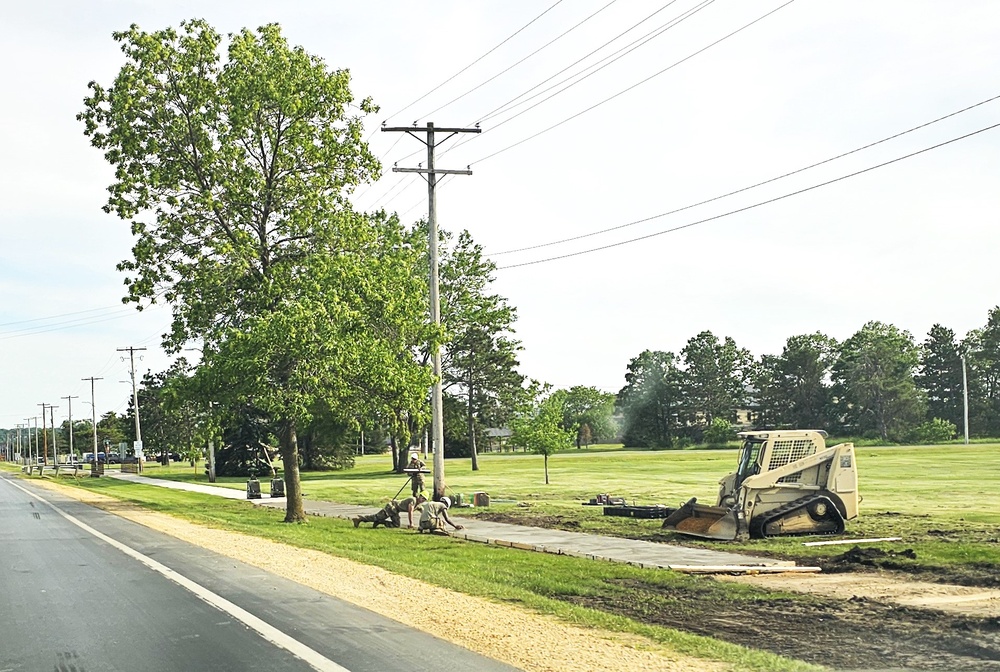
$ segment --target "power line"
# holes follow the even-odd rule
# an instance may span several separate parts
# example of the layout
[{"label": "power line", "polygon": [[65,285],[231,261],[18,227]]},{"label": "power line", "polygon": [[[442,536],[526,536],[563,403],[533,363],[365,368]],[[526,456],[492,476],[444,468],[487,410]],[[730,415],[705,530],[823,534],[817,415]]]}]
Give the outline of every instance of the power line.
[{"label": "power line", "polygon": [[[475,121],[481,122],[490,118],[509,106],[515,101],[548,82],[608,46],[650,19],[657,14],[663,11],[675,3],[678,0],[670,0],[670,1],[614,37],[549,77],[530,88],[487,113]],[[635,43],[634,41],[622,48],[625,49]],[[650,32],[655,32],[664,26],[662,26]],[[612,56],[619,52],[612,52]],[[652,33],[647,33],[645,37]]]},{"label": "power line", "polygon": [[65,313],[49,316],[9,322],[5,323],[0,323],[0,327],[5,327],[15,325],[48,320],[101,311],[109,311],[119,310],[122,306],[109,306]]},{"label": "power line", "polygon": [[[5,333],[0,333],[0,340],[5,340],[55,331],[75,328],[128,317],[136,312],[134,308],[126,307],[114,313],[92,318],[80,318],[15,330]],[[162,307],[167,304],[160,304],[155,307]],[[94,311],[77,311],[81,313]],[[41,320],[53,318],[37,318]],[[152,303],[147,309],[153,308]],[[93,309],[97,311],[106,309]]]},{"label": "power line", "polygon": [[391,119],[405,111],[442,87],[466,71],[505,44],[557,6],[563,1],[561,0],[556,0],[556,2],[526,24],[482,55],[435,87],[387,118]]},{"label": "power line", "polygon": [[[525,104],[566,83],[571,82],[562,88],[534,104],[512,115],[488,129],[483,133],[494,131],[498,128],[568,90],[650,42],[664,33],[712,4],[716,0],[704,0],[699,4],[685,11],[594,63],[562,79],[518,103],[512,103],[561,74],[618,39],[677,1],[672,0],[665,5],[624,31],[553,75],[511,99],[480,118],[474,123],[478,124],[487,119]],[[441,152],[442,156],[460,147],[464,142],[460,142]],[[418,154],[419,150],[399,159],[404,160]],[[476,138],[463,138],[467,142]]]},{"label": "power line", "polygon": [[[876,165],[792,192],[724,213],[642,236],[594,248],[538,260],[500,267],[496,270],[502,270],[539,264],[578,256],[617,247],[685,229],[716,220],[753,209],[854,177],[913,157],[973,136],[995,128],[1000,127],[1000,122],[966,134]],[[663,213],[647,219],[654,219],[665,216],[671,213]]]},{"label": "power line", "polygon": [[494,257],[562,244],[622,229],[665,216],[677,213],[703,205],[750,190],[831,162],[889,141],[999,99],[1000,94],[987,99],[882,139],[809,165],[727,193],[650,217],[644,218],[616,226],[562,239],[534,245],[493,253],[490,257]]},{"label": "power line", "polygon": [[[686,11],[657,28],[591,65],[561,80],[532,96],[493,115],[494,116],[520,106],[575,78],[580,77],[547,97],[495,124],[490,128],[493,130],[528,112],[558,95],[581,83],[624,57],[655,39],[715,2],[715,0],[705,0],[698,5]],[[584,74],[588,69],[592,70]]]},{"label": "power line", "polygon": [[4,340],[61,330],[85,326],[92,324],[124,318],[134,313],[134,310],[129,309],[119,313],[94,319],[80,318],[57,323],[50,325],[40,325],[36,327],[21,329],[1,335],[0,340]]},{"label": "power line", "polygon": [[705,51],[745,30],[794,2],[796,0],[788,0],[787,2],[695,52],[665,68],[603,100],[540,131],[510,145],[469,163],[479,163],[489,159],[542,135],[646,83]]},{"label": "power line", "polygon": [[470,94],[514,68],[534,56],[582,25],[618,1],[616,0],[611,0],[609,2],[559,35],[508,67],[480,83],[471,89],[433,110],[421,116],[420,118],[426,118]]}]

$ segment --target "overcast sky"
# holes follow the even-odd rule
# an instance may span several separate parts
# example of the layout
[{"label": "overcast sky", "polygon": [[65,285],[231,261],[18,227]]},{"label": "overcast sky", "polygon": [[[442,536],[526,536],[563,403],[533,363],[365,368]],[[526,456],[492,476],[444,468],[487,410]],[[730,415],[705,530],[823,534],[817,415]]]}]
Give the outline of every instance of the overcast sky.
[{"label": "overcast sky", "polygon": [[[438,167],[472,168],[474,175],[448,178],[438,193],[439,226],[450,231],[468,230],[500,267],[494,287],[517,308],[523,374],[562,387],[589,384],[614,393],[622,387],[628,361],[646,348],[679,352],[690,337],[707,329],[759,354],[779,353],[788,336],[818,331],[843,340],[871,319],[896,324],[921,341],[935,322],[962,334],[985,323],[988,310],[998,304],[1000,127],[835,183],[705,222],[698,222],[818,185],[1000,123],[1000,99],[861,152],[727,198],[629,226],[622,226],[704,201],[833,157],[1000,95],[1000,3],[993,0],[936,1],[700,0],[444,1],[65,1],[4,3],[0,31],[5,94],[0,112],[0,227],[0,426],[9,428],[54,402],[56,423],[65,419],[70,394],[74,417],[90,416],[90,386],[80,379],[96,375],[96,412],[126,409],[128,366],[116,347],[147,347],[136,369],[160,371],[171,362],[157,347],[170,318],[165,307],[138,313],[121,305],[123,277],[114,266],[131,253],[128,225],[101,211],[113,175],[76,120],[90,79],[109,85],[124,61],[111,33],[135,23],[148,31],[176,25],[185,18],[205,18],[222,33],[278,21],[291,42],[352,73],[355,97],[372,96],[382,110],[367,120],[373,149],[387,163],[384,178],[354,194],[358,208],[387,207],[411,222],[426,214],[426,186],[418,176],[390,173],[391,165],[414,166],[425,158],[416,139],[377,131],[379,123],[465,126],[481,122],[482,135],[451,140],[439,149]],[[606,58],[604,67],[564,92],[562,80]],[[614,231],[523,252],[508,252],[616,227]],[[490,112],[558,85],[522,105],[491,116]],[[610,246],[606,249],[525,266],[516,265]]]}]

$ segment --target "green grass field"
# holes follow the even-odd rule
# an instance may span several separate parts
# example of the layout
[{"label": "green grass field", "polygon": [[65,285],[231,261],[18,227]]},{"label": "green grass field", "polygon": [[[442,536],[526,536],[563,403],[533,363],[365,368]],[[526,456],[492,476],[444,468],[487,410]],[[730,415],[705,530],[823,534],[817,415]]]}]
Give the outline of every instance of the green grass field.
[{"label": "green grass field", "polygon": [[[550,485],[545,485],[541,456],[491,452],[480,456],[480,470],[472,473],[470,459],[446,460],[446,479],[449,493],[489,492],[492,500],[490,514],[505,514],[531,523],[599,533],[660,540],[674,538],[661,530],[660,521],[604,517],[601,507],[581,506],[600,492],[623,497],[630,503],[675,506],[693,496],[713,505],[719,479],[734,468],[737,450],[634,451],[600,446],[585,450],[570,449],[549,458]],[[966,566],[1000,569],[1000,444],[857,448],[860,489],[863,499],[859,519],[848,523],[847,537],[903,537],[902,541],[879,546],[887,551],[913,549],[917,559],[901,559],[900,564],[937,571]],[[407,479],[391,472],[391,459],[389,455],[359,456],[356,468],[343,472],[303,473],[303,489],[307,498],[377,506],[397,493]],[[706,542],[677,538],[683,542],[752,551],[811,561],[843,554],[847,547],[837,546],[806,548],[801,537],[744,542]],[[177,464],[168,467],[148,466],[145,475],[207,483],[203,469]],[[218,484],[243,489],[245,478],[219,479]],[[475,515],[480,509],[463,509],[460,515]]]}]

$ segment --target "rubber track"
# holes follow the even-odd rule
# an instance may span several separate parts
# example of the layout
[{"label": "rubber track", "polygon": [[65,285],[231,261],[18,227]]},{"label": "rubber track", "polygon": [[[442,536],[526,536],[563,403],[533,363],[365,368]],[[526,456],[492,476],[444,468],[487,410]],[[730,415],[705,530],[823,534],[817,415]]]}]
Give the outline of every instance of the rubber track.
[{"label": "rubber track", "polygon": [[845,521],[834,503],[824,495],[810,494],[787,503],[769,512],[763,520],[755,519],[750,526],[751,538],[764,538],[780,536],[800,536],[816,534],[839,534],[844,530],[827,532],[808,531],[796,534],[774,535],[768,535],[764,533],[766,526],[771,522],[791,511],[818,499],[826,499],[832,509],[840,519],[841,526]]}]

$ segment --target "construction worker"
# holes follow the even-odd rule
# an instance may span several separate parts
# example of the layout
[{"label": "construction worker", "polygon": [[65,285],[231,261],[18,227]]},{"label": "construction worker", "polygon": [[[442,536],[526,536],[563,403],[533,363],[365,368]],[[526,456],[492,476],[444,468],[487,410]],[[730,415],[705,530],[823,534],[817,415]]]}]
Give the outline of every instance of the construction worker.
[{"label": "construction worker", "polygon": [[412,496],[398,502],[395,517],[394,515],[395,526],[399,527],[401,523],[400,518],[400,514],[405,511],[408,518],[408,528],[413,529],[413,511],[428,500],[422,490],[414,498]]},{"label": "construction worker", "polygon": [[451,499],[443,496],[439,502],[427,501],[420,505],[421,513],[418,528],[418,533],[428,532],[445,535],[447,534],[444,524],[445,522],[451,525],[457,530],[464,529],[462,525],[452,522],[448,516],[447,512],[451,505]]},{"label": "construction worker", "polygon": [[415,470],[409,471],[412,495],[415,499],[420,492],[424,490],[424,482],[423,471],[426,467],[425,463],[420,460],[417,452],[410,452],[410,462],[406,465],[405,470]]},{"label": "construction worker", "polygon": [[389,502],[380,510],[375,513],[356,516],[351,519],[357,529],[362,522],[371,522],[373,529],[380,525],[396,528],[401,526],[400,512],[406,511],[408,516],[408,527],[413,528],[412,511],[427,499],[420,493],[416,497],[409,497],[401,501],[393,500]]}]

